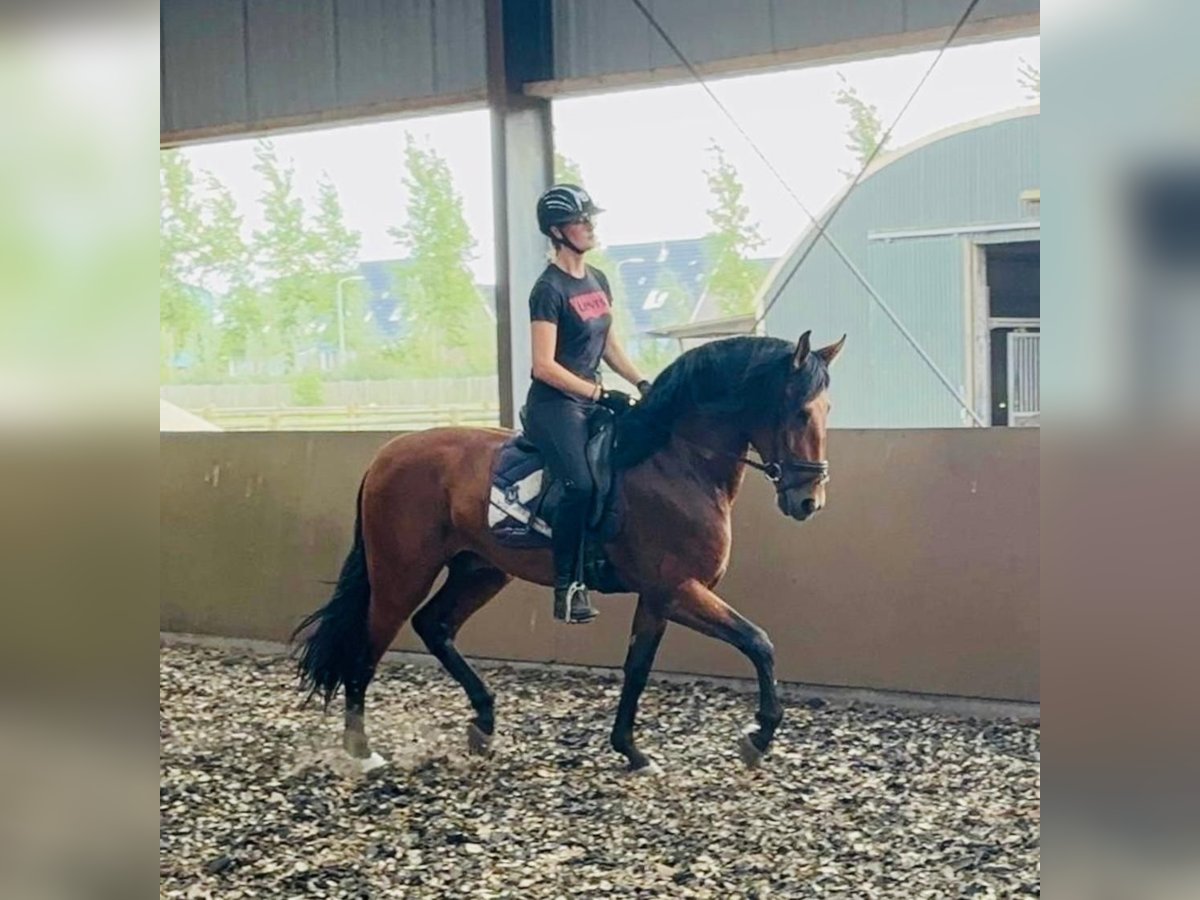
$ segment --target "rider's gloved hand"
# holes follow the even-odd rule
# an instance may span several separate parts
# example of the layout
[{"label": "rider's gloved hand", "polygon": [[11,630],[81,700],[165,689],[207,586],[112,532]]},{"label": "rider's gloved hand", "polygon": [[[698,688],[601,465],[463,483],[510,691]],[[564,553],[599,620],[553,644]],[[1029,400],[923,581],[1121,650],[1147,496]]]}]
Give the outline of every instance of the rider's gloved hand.
[{"label": "rider's gloved hand", "polygon": [[619,414],[630,408],[633,404],[631,396],[625,392],[614,390],[603,390],[596,402],[600,405],[610,410],[615,413]]},{"label": "rider's gloved hand", "polygon": [[636,386],[640,394],[643,399],[650,390],[652,386],[651,382],[644,379],[638,382]]}]

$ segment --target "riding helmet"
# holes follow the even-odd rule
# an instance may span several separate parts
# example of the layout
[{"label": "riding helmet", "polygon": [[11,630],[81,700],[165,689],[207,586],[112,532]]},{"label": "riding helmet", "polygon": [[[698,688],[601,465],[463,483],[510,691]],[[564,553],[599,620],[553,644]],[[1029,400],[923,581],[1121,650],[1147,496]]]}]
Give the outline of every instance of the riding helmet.
[{"label": "riding helmet", "polygon": [[585,215],[594,215],[604,211],[593,203],[591,196],[581,187],[573,184],[564,183],[554,185],[542,194],[537,203],[537,218],[540,231],[547,236],[552,236],[549,231],[552,226],[560,227]]}]

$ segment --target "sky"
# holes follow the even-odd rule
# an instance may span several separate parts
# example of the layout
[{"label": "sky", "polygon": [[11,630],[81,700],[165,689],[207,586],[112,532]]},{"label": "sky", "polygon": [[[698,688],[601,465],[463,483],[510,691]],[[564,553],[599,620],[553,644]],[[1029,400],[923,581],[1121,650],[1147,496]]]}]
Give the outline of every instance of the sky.
[{"label": "sky", "polygon": [[[556,147],[579,166],[588,190],[606,211],[597,224],[601,241],[609,245],[699,237],[707,231],[710,199],[704,172],[714,161],[707,147],[719,143],[746,186],[745,201],[765,240],[761,256],[782,256],[810,221],[786,189],[698,84],[687,84],[557,100],[552,107]],[[465,216],[478,245],[472,271],[482,284],[494,281],[489,117],[486,109],[280,135],[272,138],[281,157],[294,161],[298,193],[314,209],[318,179],[327,171],[339,191],[348,226],[362,232],[361,260],[382,259],[404,255],[386,230],[404,222],[407,193],[403,185],[403,148],[409,132],[445,157],[463,200]],[[934,58],[935,50],[824,66],[711,80],[707,83],[810,212],[817,215],[847,181],[840,170],[854,168],[854,156],[847,146],[848,112],[834,101],[842,73],[863,99],[877,107],[885,127],[891,123]],[[890,146],[893,150],[949,126],[1032,103],[1017,77],[1022,59],[1040,67],[1039,36],[950,48],[895,128]],[[264,187],[253,169],[253,139],[191,146],[182,151],[196,167],[212,172],[232,190],[249,232],[263,224],[256,202]]]}]

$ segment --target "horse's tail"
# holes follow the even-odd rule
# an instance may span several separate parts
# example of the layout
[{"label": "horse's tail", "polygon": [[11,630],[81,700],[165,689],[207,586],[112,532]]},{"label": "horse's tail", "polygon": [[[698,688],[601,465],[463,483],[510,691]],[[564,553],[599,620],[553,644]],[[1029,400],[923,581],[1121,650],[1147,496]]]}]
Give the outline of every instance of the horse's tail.
[{"label": "horse's tail", "polygon": [[308,698],[321,693],[326,708],[341,685],[354,683],[365,679],[369,668],[368,623],[368,608],[371,594],[362,529],[362,506],[363,484],[360,484],[357,500],[353,544],[344,562],[332,596],[327,604],[309,615],[298,625],[291,637],[292,642],[315,626],[298,647],[298,667],[302,689],[308,689]]}]

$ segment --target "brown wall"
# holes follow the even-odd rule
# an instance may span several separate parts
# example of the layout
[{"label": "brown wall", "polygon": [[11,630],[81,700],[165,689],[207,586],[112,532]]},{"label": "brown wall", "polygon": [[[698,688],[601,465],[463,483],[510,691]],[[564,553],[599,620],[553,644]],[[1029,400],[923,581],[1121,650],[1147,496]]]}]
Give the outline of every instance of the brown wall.
[{"label": "brown wall", "polygon": [[[778,675],[784,681],[1036,701],[1039,647],[1038,431],[1031,429],[834,431],[829,442],[833,473],[827,510],[803,526],[777,513],[770,485],[752,472],[734,510],[734,560],[718,592],[767,631],[777,647]],[[300,616],[324,602],[349,544],[358,481],[373,452],[390,436],[378,433],[274,433],[266,434],[163,434],[161,440],[161,629],[259,639],[284,639]],[[468,624],[460,641],[465,651],[478,656],[610,666],[622,664],[632,609],[630,597],[601,597],[602,618],[587,627],[560,627],[551,620],[549,590],[516,582]],[[672,626],[655,663],[659,670],[738,676],[751,675],[750,665],[733,650]],[[408,626],[396,646],[421,649]]]}]

